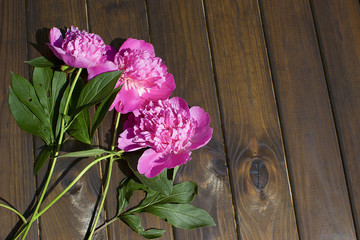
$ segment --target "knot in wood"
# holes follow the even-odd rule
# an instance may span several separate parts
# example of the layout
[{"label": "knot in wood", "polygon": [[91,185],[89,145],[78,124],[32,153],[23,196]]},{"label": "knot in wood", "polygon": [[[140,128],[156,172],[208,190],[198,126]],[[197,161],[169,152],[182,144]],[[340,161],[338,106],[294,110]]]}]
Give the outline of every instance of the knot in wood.
[{"label": "knot in wood", "polygon": [[[71,171],[61,179],[61,184],[64,189],[70,185],[72,181],[76,178],[77,174],[77,172],[73,171]],[[67,193],[67,194],[74,195],[80,194],[83,187],[83,185],[80,180],[71,187]]]},{"label": "knot in wood", "polygon": [[266,167],[264,160],[258,157],[257,157],[251,160],[251,166],[249,172],[250,177],[251,181],[255,187],[256,188],[260,190],[261,190],[265,187],[268,182],[269,177],[267,168]]}]

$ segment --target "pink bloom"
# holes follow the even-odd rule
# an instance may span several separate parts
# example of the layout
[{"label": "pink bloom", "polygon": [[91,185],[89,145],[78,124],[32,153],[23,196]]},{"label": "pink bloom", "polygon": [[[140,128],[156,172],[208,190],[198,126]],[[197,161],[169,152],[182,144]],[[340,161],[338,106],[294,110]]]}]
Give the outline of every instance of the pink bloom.
[{"label": "pink bloom", "polygon": [[48,45],[49,47],[58,58],[62,60],[68,65],[72,67],[79,68],[86,68],[93,67],[101,63],[103,64],[112,58],[116,52],[112,47],[106,46],[104,42],[101,37],[95,34],[91,33],[87,33],[85,30],[81,31],[76,27],[76,28],[72,26],[71,29],[67,29],[64,40],[59,29],[55,28],[50,29],[49,38],[50,43]]},{"label": "pink bloom", "polygon": [[90,79],[99,74],[104,72],[118,70],[123,71],[121,76],[116,85],[116,87],[122,85],[122,88],[116,97],[110,109],[111,111],[114,107],[119,113],[126,113],[131,112],[143,106],[150,101],[167,99],[175,88],[175,82],[172,74],[168,73],[166,65],[163,63],[161,58],[155,56],[154,48],[151,43],[147,43],[143,40],[130,39],[125,41],[114,58],[114,64],[101,65],[88,69]]},{"label": "pink bloom", "polygon": [[139,160],[137,168],[139,172],[149,178],[156,176],[166,168],[173,168],[183,164],[190,160],[191,150],[197,149],[207,144],[211,140],[213,130],[209,127],[210,121],[210,117],[202,108],[195,106],[189,109],[187,103],[182,98],[174,97],[175,98],[164,100],[152,101],[144,107],[133,112],[125,123],[125,131],[121,133],[118,142],[118,147],[126,151],[133,151],[149,147],[142,155]]}]

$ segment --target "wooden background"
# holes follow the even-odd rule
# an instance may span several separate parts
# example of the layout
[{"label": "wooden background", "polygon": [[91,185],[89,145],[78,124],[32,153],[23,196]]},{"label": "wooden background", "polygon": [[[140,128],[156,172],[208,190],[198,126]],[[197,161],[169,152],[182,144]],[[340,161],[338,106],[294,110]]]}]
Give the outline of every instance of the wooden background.
[{"label": "wooden background", "polygon": [[[35,178],[32,173],[33,161],[42,142],[19,129],[10,114],[7,101],[10,82],[10,70],[29,78],[30,70],[24,61],[50,52],[45,45],[49,28],[55,26],[60,28],[74,26],[99,34],[108,43],[118,45],[128,37],[147,40],[154,44],[157,55],[165,60],[169,71],[174,75],[177,87],[173,95],[184,97],[189,104],[202,106],[211,116],[214,133],[213,138],[207,146],[193,154],[193,160],[180,169],[180,180],[193,179],[200,187],[194,204],[208,210],[218,226],[193,230],[176,229],[149,215],[143,215],[142,220],[147,227],[161,227],[167,229],[163,239],[169,240],[204,239],[301,239],[305,240],[354,239],[359,238],[360,190],[360,14],[358,0],[116,0],[56,0],[0,0],[0,112],[0,202],[12,205],[27,217],[38,195],[37,186],[41,185],[46,168]],[[101,188],[100,176],[104,166],[99,166],[91,171],[34,225],[26,239],[83,239],[91,222]],[[47,202],[66,187],[86,163],[82,161],[63,160],[57,164],[52,193],[46,198]],[[128,227],[119,221],[97,234],[95,239],[142,239]],[[19,223],[19,217],[0,207],[0,239],[10,239]],[[112,179],[110,193],[101,221],[114,215],[116,210],[116,188],[124,175],[116,168]],[[99,131],[98,142],[107,147],[112,118],[111,113]]]}]

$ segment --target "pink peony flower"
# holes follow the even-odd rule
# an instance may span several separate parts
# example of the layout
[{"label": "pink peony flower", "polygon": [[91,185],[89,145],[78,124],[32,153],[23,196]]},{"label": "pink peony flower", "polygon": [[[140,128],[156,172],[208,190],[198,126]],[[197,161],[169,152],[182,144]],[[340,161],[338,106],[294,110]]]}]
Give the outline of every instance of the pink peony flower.
[{"label": "pink peony flower", "polygon": [[130,39],[125,41],[114,58],[114,64],[104,64],[88,69],[90,79],[101,73],[109,71],[119,70],[124,71],[117,83],[116,87],[124,85],[116,97],[110,109],[111,111],[114,107],[119,113],[126,113],[131,112],[143,106],[150,101],[167,99],[175,88],[175,82],[172,74],[168,73],[166,65],[163,63],[161,58],[155,56],[154,48],[151,43],[147,43],[143,40]]},{"label": "pink peony flower", "polygon": [[48,46],[58,58],[62,60],[68,65],[72,67],[79,68],[88,68],[93,67],[99,64],[107,64],[111,61],[106,60],[112,60],[116,52],[116,50],[109,46],[106,46],[104,42],[101,37],[95,34],[91,33],[87,33],[85,30],[81,31],[76,27],[76,28],[72,26],[71,29],[67,29],[64,40],[59,29],[55,28],[55,27],[50,30],[49,37],[49,41]]},{"label": "pink peony flower", "polygon": [[149,178],[156,176],[166,168],[173,168],[183,164],[191,159],[191,150],[197,149],[207,144],[211,140],[213,130],[209,127],[210,121],[210,117],[202,108],[195,106],[189,109],[187,103],[182,98],[174,97],[175,98],[164,100],[152,101],[144,107],[133,112],[125,123],[125,131],[121,133],[118,142],[118,147],[126,151],[133,151],[149,147],[142,155],[139,159],[137,168],[139,172]]}]

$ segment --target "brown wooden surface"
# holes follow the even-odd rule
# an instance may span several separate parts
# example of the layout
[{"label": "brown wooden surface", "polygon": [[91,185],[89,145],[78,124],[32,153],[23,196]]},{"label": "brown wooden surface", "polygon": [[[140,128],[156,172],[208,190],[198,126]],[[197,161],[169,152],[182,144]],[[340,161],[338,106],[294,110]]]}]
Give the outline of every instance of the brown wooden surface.
[{"label": "brown wooden surface", "polygon": [[[142,0],[135,1],[131,0],[118,2],[110,1],[102,1],[88,0],[89,22],[89,27],[91,31],[97,33],[108,43],[112,42],[117,48],[128,38],[143,39],[149,42],[149,30],[146,13],[146,2]],[[117,188],[122,180],[125,176],[117,166],[115,166],[112,175],[110,188],[106,206],[108,219],[111,219],[117,212]],[[118,221],[108,227],[108,235],[109,239],[144,239],[133,231],[121,221]],[[107,116],[98,133],[100,145],[108,148],[112,137],[115,114],[112,113]],[[165,223],[158,218],[154,216],[142,213],[141,218],[143,226],[147,228],[152,227],[166,229],[166,232],[162,238],[171,240],[173,235],[171,226]],[[140,202],[143,196],[134,196],[131,201]],[[103,171],[104,175],[106,167],[104,165]]]},{"label": "brown wooden surface", "polygon": [[[101,188],[101,184],[99,176],[99,167],[93,167],[88,172],[59,202],[48,210],[40,219],[39,229],[42,229],[40,235],[42,239],[83,239],[89,227],[89,223],[92,222],[93,215]],[[44,43],[48,41],[48,30],[54,26],[61,28],[73,26],[77,26],[81,29],[87,29],[87,17],[84,2],[67,0],[59,1],[36,0],[32,1],[27,1],[27,24],[28,36],[29,59],[37,57],[41,55],[51,56],[49,49]],[[44,202],[45,206],[64,189],[89,162],[85,160],[79,161],[59,159],[54,171],[54,177],[50,184],[53,189]],[[37,186],[42,186],[47,169],[44,166],[39,173],[37,180]],[[81,150],[81,147],[74,143],[69,143],[64,150],[69,151]],[[34,138],[34,148],[36,156],[39,148],[44,144],[39,138]],[[103,239],[105,236],[105,231],[101,231],[95,239]]]},{"label": "brown wooden surface", "polygon": [[[279,123],[264,41],[260,15],[257,2],[253,1],[220,1],[212,0],[205,3],[208,20],[209,35],[219,95],[219,99],[223,122],[223,126],[229,168],[233,190],[233,195],[241,239],[298,239],[297,231],[289,186]],[[255,179],[251,176],[255,174]]]},{"label": "brown wooden surface", "polygon": [[[196,105],[201,106],[211,115],[211,125],[215,129],[212,140],[205,148],[194,152],[190,162],[180,169],[179,181],[191,180],[197,183],[199,187],[199,194],[194,203],[209,212],[217,223],[217,228],[206,228],[190,231],[174,229],[176,239],[194,239],[198,238],[205,239],[236,239],[237,236],[232,203],[230,186],[226,163],[217,99],[207,38],[207,31],[202,6],[202,1],[161,1],[154,0],[148,1],[149,21],[151,28],[150,36],[158,55],[163,57],[167,64],[169,72],[173,73],[177,86],[173,94],[183,98],[192,106]],[[178,11],[185,8],[187,11]]]},{"label": "brown wooden surface", "polygon": [[[0,130],[0,182],[0,202],[13,205],[22,213],[28,213],[36,197],[35,190],[42,180],[46,167],[36,179],[32,173],[34,159],[42,142],[25,133],[18,127],[10,114],[7,101],[11,70],[28,78],[30,70],[22,61],[50,52],[46,46],[48,30],[54,26],[61,28],[75,26],[99,34],[108,44],[112,42],[117,48],[128,37],[152,41],[156,54],[166,62],[169,71],[174,75],[177,87],[173,95],[184,97],[189,104],[202,106],[211,116],[211,125],[214,130],[213,138],[207,146],[193,153],[193,160],[179,169],[179,180],[194,180],[199,186],[199,194],[193,203],[207,210],[213,217],[218,226],[192,230],[173,229],[170,225],[148,215],[141,217],[145,226],[166,228],[164,239],[304,239],[357,239],[356,231],[360,231],[359,219],[360,209],[360,158],[360,95],[360,6],[357,0],[332,0],[324,1],[290,0],[265,1],[261,0],[135,0],[40,1],[0,0],[0,74],[2,78]],[[34,226],[26,239],[84,239],[96,207],[101,186],[99,176],[105,172],[106,165],[91,170],[54,206]],[[86,164],[86,160],[82,161],[65,160],[58,163],[52,184],[55,188],[46,198],[47,203],[66,186]],[[118,220],[97,235],[95,239],[143,239]],[[112,217],[116,211],[116,189],[124,174],[115,166],[108,198],[100,222]],[[0,207],[0,239],[10,239],[20,218]],[[108,148],[114,114],[109,114],[99,131],[97,143]],[[71,143],[66,149],[77,146]]]},{"label": "brown wooden surface", "polygon": [[360,100],[359,96],[360,86],[360,50],[359,46],[360,34],[360,17],[358,1],[339,1],[334,0],[321,2],[312,1],[312,8],[317,29],[325,73],[328,83],[330,97],[333,105],[333,109],[344,166],[347,177],[348,190],[351,197],[352,207],[356,230],[359,234],[360,228],[359,222],[360,210],[360,180],[359,176],[360,168],[360,133]]},{"label": "brown wooden surface", "polygon": [[[33,149],[32,136],[23,132],[17,125],[15,121],[10,114],[10,110],[8,106],[8,87],[10,83],[10,71],[20,74],[26,77],[28,76],[28,68],[23,62],[27,58],[27,39],[26,30],[25,7],[24,1],[17,0],[13,1],[0,1],[0,25],[1,29],[0,38],[0,61],[1,91],[0,104],[1,108],[0,125],[0,151],[1,155],[0,160],[0,203],[4,204],[8,204],[16,209],[23,214],[30,210],[35,196],[35,190],[33,174],[32,175],[33,164],[32,147]],[[5,209],[0,208],[0,239],[5,239],[13,235],[14,231],[21,226],[16,224],[22,221],[14,214]],[[37,228],[35,224],[29,233],[28,239],[37,239]]]},{"label": "brown wooden surface", "polygon": [[261,7],[263,11],[264,26],[275,87],[278,100],[278,105],[280,113],[289,171],[293,180],[293,192],[300,236],[304,239],[356,239],[348,192],[337,139],[327,87],[310,7],[309,2],[298,0],[271,2],[262,1]]}]

